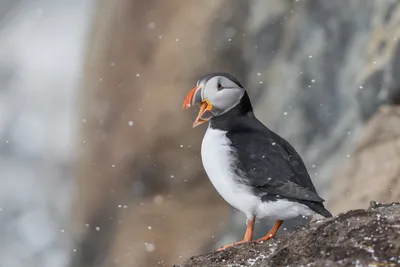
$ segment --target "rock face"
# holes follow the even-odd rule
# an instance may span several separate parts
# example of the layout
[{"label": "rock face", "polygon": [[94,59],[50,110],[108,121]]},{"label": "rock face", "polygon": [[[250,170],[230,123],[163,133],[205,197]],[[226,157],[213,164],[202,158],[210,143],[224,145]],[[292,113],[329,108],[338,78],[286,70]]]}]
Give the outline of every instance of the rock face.
[{"label": "rock face", "polygon": [[248,85],[256,105],[256,112],[263,121],[291,141],[303,156],[317,186],[322,191],[327,192],[333,170],[347,160],[346,155],[351,153],[354,146],[354,141],[365,123],[376,111],[382,103],[396,103],[400,96],[400,82],[398,77],[400,62],[400,2],[395,0],[391,1],[357,0],[351,2],[344,0],[332,1],[328,0],[266,1],[261,0],[252,5],[249,20],[247,56],[249,64]]},{"label": "rock face", "polygon": [[354,210],[344,213],[332,218],[319,221],[314,221],[305,227],[294,232],[262,243],[250,243],[236,246],[221,252],[214,252],[190,258],[184,264],[175,267],[184,267],[251,266],[255,267],[278,266],[395,266],[400,263],[400,203],[395,203],[388,205],[382,205],[372,202],[369,210]]},{"label": "rock face", "polygon": [[379,110],[367,124],[357,143],[356,148],[349,160],[348,166],[336,172],[334,176],[334,182],[331,190],[336,193],[330,198],[331,206],[331,210],[335,213],[361,207],[368,199],[374,199],[381,202],[385,202],[396,201],[400,199],[400,106],[383,106]]},{"label": "rock face", "polygon": [[70,210],[75,188],[73,171],[74,137],[76,110],[76,95],[81,66],[80,61],[84,46],[83,41],[89,25],[89,1],[70,1],[66,6],[64,0],[48,1],[5,0],[0,2],[0,237],[0,266],[41,267],[65,266],[71,257],[73,244],[70,232]]}]

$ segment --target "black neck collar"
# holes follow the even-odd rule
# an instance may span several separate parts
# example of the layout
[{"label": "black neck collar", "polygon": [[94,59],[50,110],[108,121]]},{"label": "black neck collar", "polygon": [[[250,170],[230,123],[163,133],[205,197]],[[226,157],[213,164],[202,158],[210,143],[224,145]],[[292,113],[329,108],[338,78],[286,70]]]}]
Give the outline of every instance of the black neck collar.
[{"label": "black neck collar", "polygon": [[228,130],[235,120],[241,117],[252,116],[253,116],[253,108],[251,104],[249,96],[248,96],[247,92],[245,92],[240,101],[236,106],[225,113],[221,115],[214,117],[210,120],[210,127],[213,128]]}]

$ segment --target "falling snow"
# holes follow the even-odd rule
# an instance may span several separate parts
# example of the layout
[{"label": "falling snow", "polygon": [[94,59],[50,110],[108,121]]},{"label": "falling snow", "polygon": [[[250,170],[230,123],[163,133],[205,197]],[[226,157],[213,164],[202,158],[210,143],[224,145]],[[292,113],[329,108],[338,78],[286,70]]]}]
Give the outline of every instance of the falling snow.
[{"label": "falling snow", "polygon": [[164,200],[163,196],[159,195],[155,196],[153,199],[154,203],[158,205],[162,204]]},{"label": "falling snow", "polygon": [[145,243],[145,248],[147,252],[153,252],[155,249],[155,245],[151,243]]}]

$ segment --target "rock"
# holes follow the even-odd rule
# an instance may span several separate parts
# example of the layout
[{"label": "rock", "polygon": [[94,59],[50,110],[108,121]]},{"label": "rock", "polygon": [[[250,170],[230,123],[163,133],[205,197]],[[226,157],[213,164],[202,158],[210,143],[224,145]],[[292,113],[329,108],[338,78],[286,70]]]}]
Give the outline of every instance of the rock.
[{"label": "rock", "polygon": [[44,267],[65,266],[73,252],[73,239],[70,234],[71,202],[76,188],[74,178],[75,129],[81,122],[76,115],[76,100],[79,84],[81,65],[81,53],[84,48],[85,32],[89,25],[90,3],[82,1],[73,1],[65,5],[63,0],[49,1],[4,0],[0,2],[0,226],[0,250],[1,266],[17,266]]},{"label": "rock", "polygon": [[332,1],[328,0],[316,1],[287,1],[272,0],[268,1],[257,1],[252,5],[248,31],[247,53],[249,69],[247,88],[251,88],[250,96],[256,104],[256,112],[260,119],[289,140],[297,148],[304,159],[320,192],[327,192],[333,172],[351,150],[358,133],[363,126],[382,104],[396,103],[400,96],[400,86],[398,77],[400,62],[400,33],[398,29],[400,25],[400,2],[395,0],[385,1],[363,0],[348,1],[344,0]]},{"label": "rock", "polygon": [[251,243],[235,246],[221,252],[213,252],[198,256],[192,257],[182,264],[174,267],[196,267],[205,266],[209,267],[226,266],[324,266],[367,266],[371,264],[390,266],[394,266],[400,262],[400,203],[386,204],[376,203],[375,207],[367,210],[352,210],[332,218],[312,222],[303,228],[263,243]]},{"label": "rock", "polygon": [[329,201],[329,208],[333,213],[342,212],[349,209],[359,208],[363,206],[365,202],[371,199],[377,200],[381,202],[390,202],[400,199],[400,185],[399,181],[400,169],[400,106],[383,106],[367,124],[357,143],[355,151],[351,154],[345,167],[338,170],[334,175],[334,182],[331,189],[331,197]]}]

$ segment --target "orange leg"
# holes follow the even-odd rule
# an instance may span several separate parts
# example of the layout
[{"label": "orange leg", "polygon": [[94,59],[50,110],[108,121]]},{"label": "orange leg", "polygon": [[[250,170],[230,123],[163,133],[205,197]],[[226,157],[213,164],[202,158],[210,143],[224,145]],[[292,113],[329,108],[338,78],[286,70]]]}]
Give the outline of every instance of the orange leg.
[{"label": "orange leg", "polygon": [[283,222],[282,220],[277,220],[274,226],[265,236],[261,238],[256,240],[256,242],[269,240],[270,239],[274,237],[277,232],[279,228]]},{"label": "orange leg", "polygon": [[221,251],[229,247],[240,244],[252,241],[253,231],[254,230],[255,216],[253,216],[247,223],[247,228],[244,237],[242,241],[240,241],[230,244],[224,246],[216,250],[217,251]]}]

